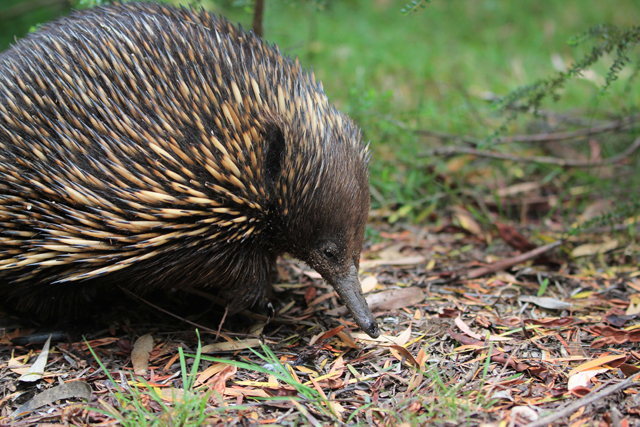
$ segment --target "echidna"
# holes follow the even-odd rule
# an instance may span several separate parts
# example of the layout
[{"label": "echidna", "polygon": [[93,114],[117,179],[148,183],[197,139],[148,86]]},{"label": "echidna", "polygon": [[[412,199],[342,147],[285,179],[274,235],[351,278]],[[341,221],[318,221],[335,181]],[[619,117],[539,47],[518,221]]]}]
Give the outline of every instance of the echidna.
[{"label": "echidna", "polygon": [[308,263],[334,287],[359,326],[372,337],[379,336],[378,326],[363,297],[357,274],[369,206],[368,175],[368,147],[361,142],[361,132],[353,122],[330,105],[321,85],[295,61],[281,54],[277,48],[206,12],[149,3],[128,3],[96,8],[75,14],[39,29],[0,55],[0,296],[21,309],[64,311],[80,301],[83,290],[92,285],[106,290],[120,285],[138,292],[161,288],[211,288],[228,301],[231,312],[264,302],[271,295],[270,272],[278,255],[287,253]]}]

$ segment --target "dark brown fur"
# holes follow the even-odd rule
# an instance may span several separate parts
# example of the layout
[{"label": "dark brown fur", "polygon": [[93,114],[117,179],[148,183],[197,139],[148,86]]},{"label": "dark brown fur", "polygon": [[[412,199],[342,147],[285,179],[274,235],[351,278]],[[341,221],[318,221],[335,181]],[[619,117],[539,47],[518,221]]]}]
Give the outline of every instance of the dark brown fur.
[{"label": "dark brown fur", "polygon": [[[340,291],[344,285],[356,301],[365,301],[354,286],[369,205],[367,166],[368,150],[361,142],[359,128],[330,105],[320,85],[297,64],[258,38],[206,13],[146,3],[132,3],[91,9],[53,23],[26,37],[0,56],[0,295],[20,309],[67,312],[89,286],[106,289],[120,285],[140,292],[158,288],[210,288],[219,291],[235,311],[265,301],[270,293],[269,271],[278,255],[288,253],[307,262]],[[353,308],[347,300],[350,309],[364,312],[366,326],[376,336],[377,326],[366,306]]]}]

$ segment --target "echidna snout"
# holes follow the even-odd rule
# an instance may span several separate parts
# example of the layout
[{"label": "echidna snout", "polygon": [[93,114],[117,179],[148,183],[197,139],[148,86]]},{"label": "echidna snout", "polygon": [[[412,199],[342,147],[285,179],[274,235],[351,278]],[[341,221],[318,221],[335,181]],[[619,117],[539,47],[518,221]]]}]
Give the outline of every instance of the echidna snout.
[{"label": "echidna snout", "polygon": [[348,275],[333,279],[333,281],[329,280],[331,284],[336,290],[344,304],[350,307],[351,313],[359,327],[372,337],[378,337],[380,333],[377,322],[372,317],[362,291],[358,278],[358,272],[356,267],[352,264],[349,269]]},{"label": "echidna snout", "polygon": [[128,3],[94,8],[44,26],[0,55],[0,297],[20,309],[65,313],[81,301],[82,290],[89,286],[108,291],[121,286],[140,293],[158,288],[206,288],[217,290],[229,303],[232,311],[263,303],[270,294],[270,270],[278,255],[288,253],[307,262],[332,284],[360,327],[373,337],[380,333],[364,298],[356,275],[369,206],[368,151],[354,122],[331,106],[320,84],[298,64],[258,38],[206,13],[150,3]]}]

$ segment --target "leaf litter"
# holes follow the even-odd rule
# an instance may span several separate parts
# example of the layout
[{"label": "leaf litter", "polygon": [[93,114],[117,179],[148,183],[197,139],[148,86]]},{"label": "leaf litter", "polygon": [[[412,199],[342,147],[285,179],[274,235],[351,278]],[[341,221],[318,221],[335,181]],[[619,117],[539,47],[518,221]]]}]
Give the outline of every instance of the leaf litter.
[{"label": "leaf litter", "polygon": [[[186,310],[185,318],[203,328],[196,329],[134,300],[135,310],[118,307],[111,313],[98,313],[107,327],[83,339],[74,335],[53,342],[48,350],[40,344],[19,341],[33,336],[35,330],[9,317],[0,342],[0,425],[20,426],[44,422],[66,423],[70,425],[119,425],[123,404],[114,389],[140,394],[139,405],[162,418],[170,408],[196,397],[205,398],[204,422],[209,425],[367,424],[381,426],[415,422],[433,425],[599,425],[637,425],[640,394],[635,378],[639,370],[640,354],[635,343],[640,342],[640,272],[634,259],[625,253],[625,236],[568,238],[550,228],[538,235],[502,222],[483,226],[463,207],[454,208],[449,218],[427,226],[377,224],[380,238],[364,248],[361,268],[363,287],[383,333],[375,340],[358,330],[331,287],[298,262],[285,258],[278,263],[282,283],[276,285],[275,310],[271,315],[247,313],[228,319],[217,334],[222,308],[210,303]],[[26,384],[19,379],[31,369],[41,370],[35,383]],[[173,301],[167,310],[181,312],[180,302]]]}]

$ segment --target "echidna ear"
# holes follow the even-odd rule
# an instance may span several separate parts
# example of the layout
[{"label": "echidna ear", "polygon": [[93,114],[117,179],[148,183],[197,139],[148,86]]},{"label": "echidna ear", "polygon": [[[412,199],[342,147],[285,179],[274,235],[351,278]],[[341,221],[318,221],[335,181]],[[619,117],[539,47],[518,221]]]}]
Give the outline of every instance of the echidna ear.
[{"label": "echidna ear", "polygon": [[286,145],[284,134],[280,126],[273,124],[266,127],[265,132],[265,147],[266,155],[264,163],[264,173],[268,184],[273,190],[273,187],[278,180],[282,171],[282,167]]}]

